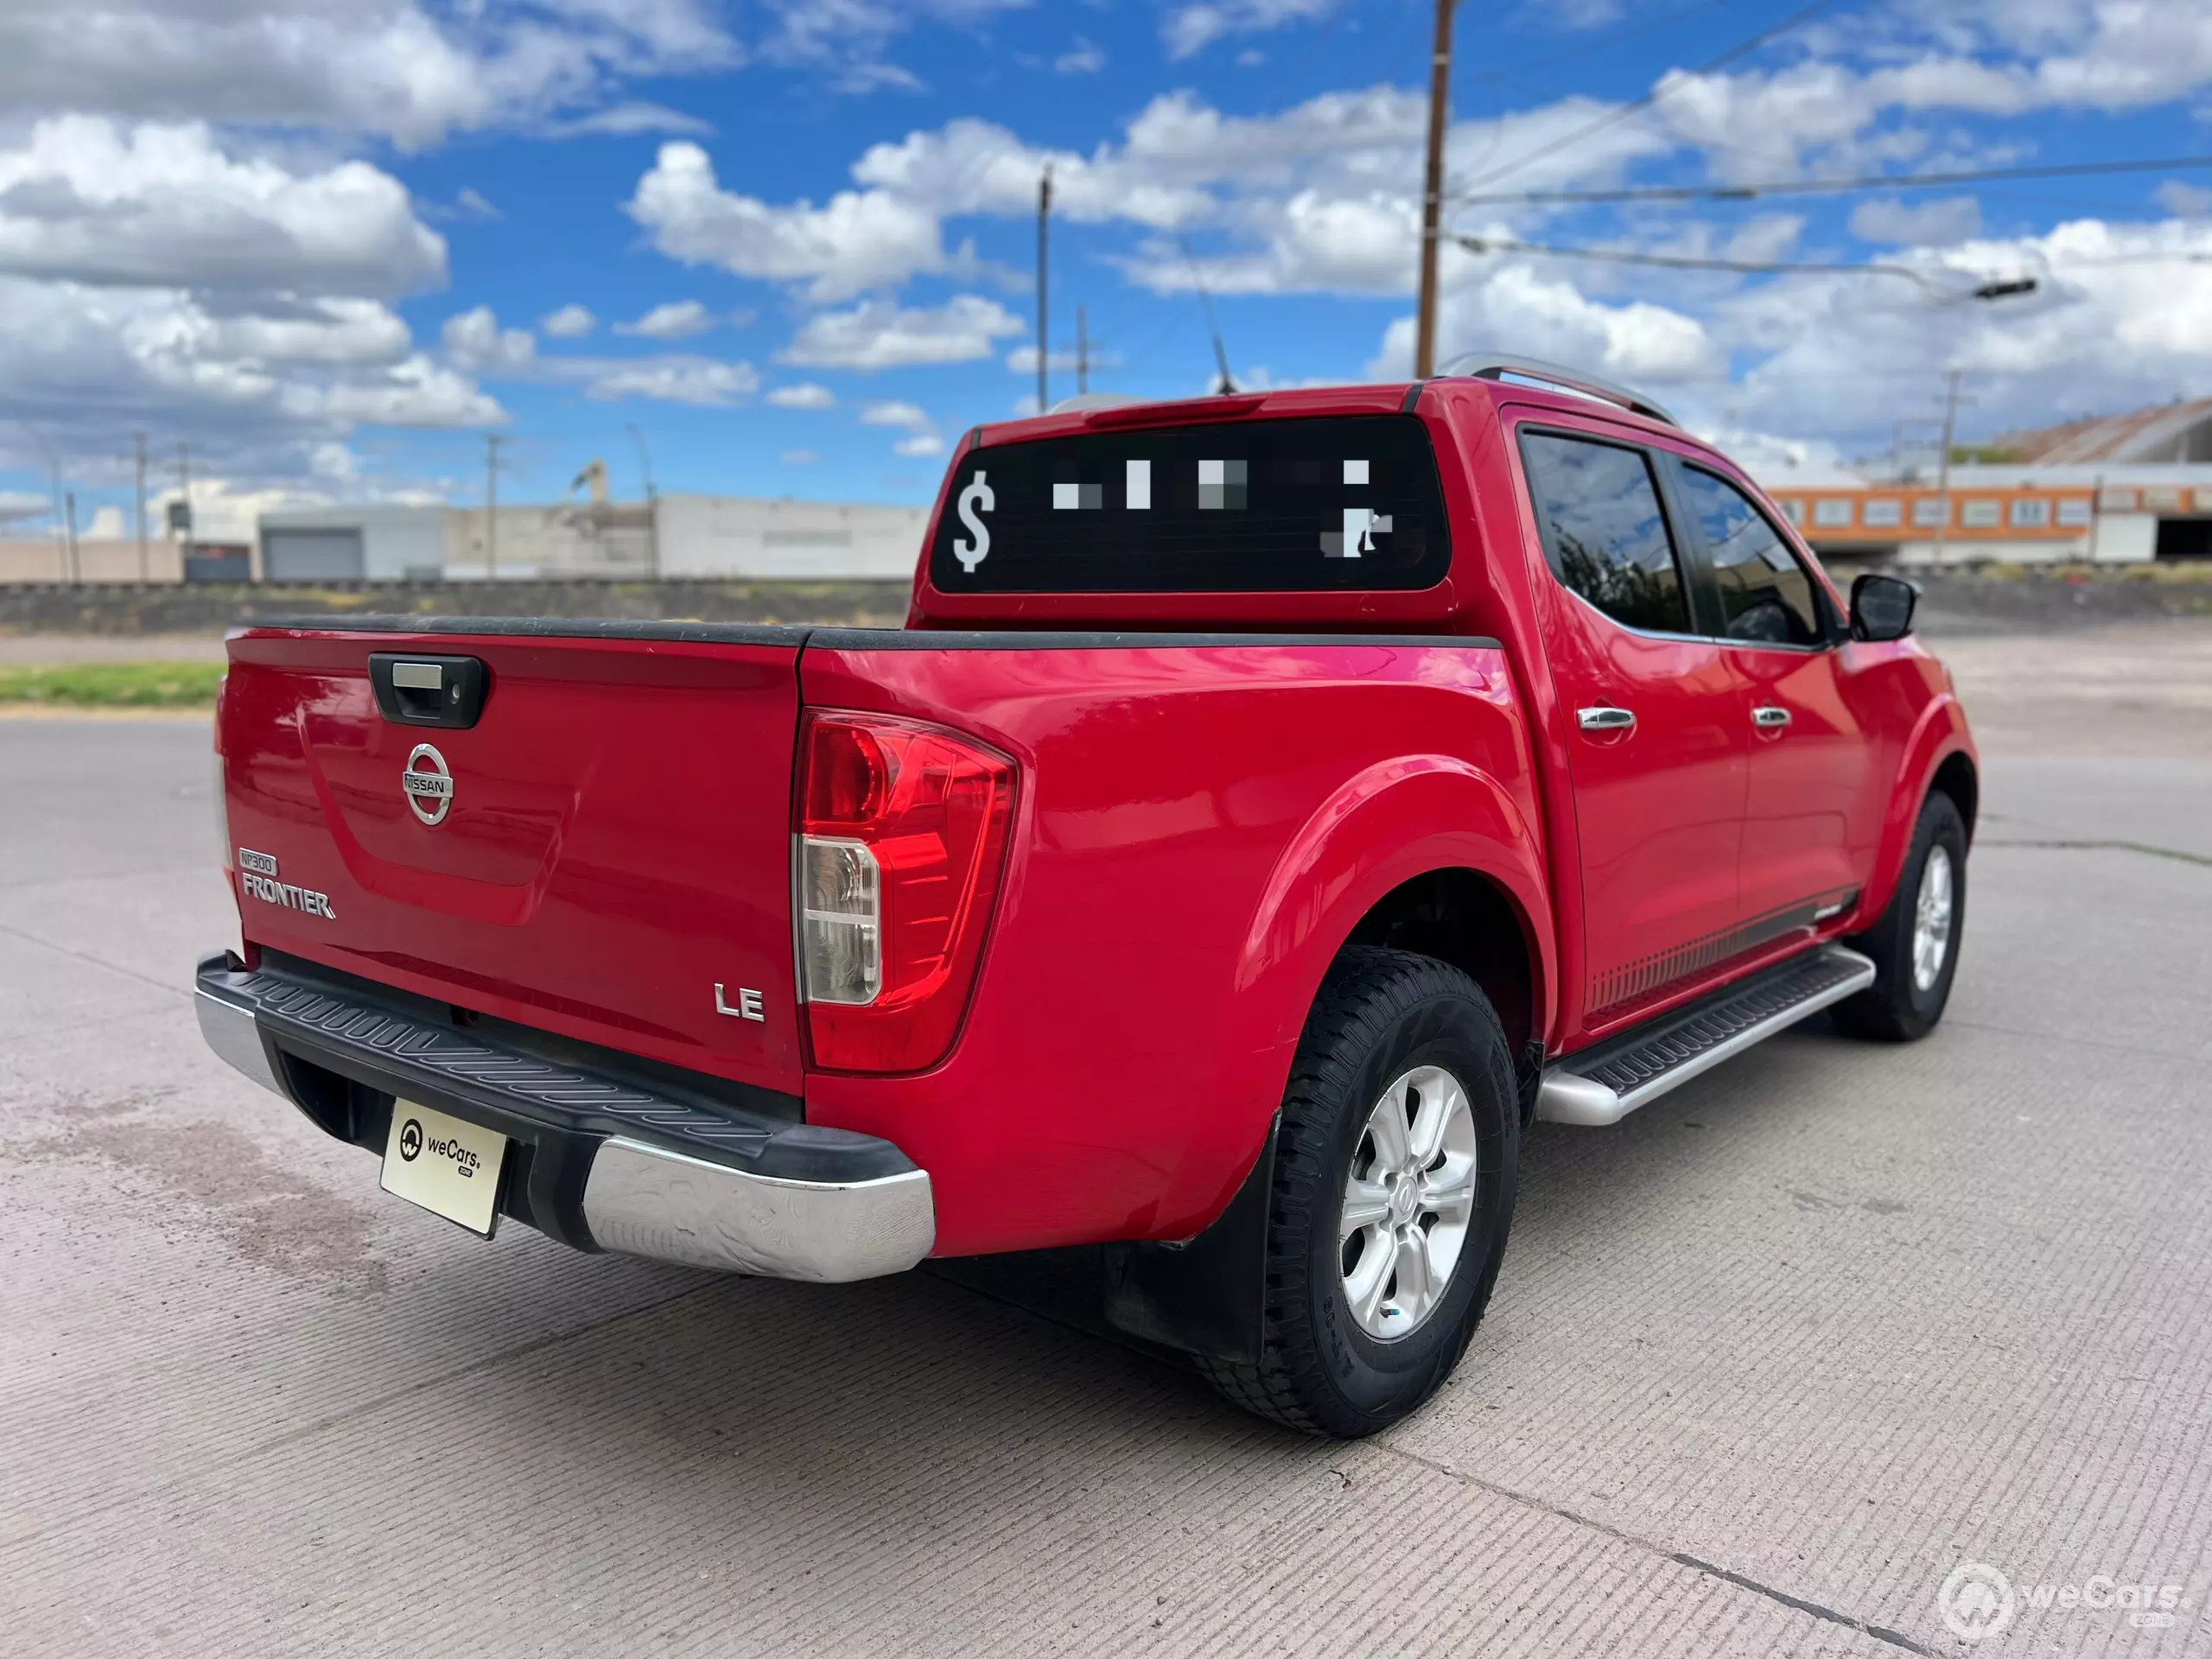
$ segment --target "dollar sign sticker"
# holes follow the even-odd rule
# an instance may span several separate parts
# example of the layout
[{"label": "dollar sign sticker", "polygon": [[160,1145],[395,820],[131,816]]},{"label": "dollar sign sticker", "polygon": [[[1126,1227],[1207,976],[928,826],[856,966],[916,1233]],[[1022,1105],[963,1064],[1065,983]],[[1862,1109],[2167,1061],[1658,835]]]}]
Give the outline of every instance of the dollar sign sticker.
[{"label": "dollar sign sticker", "polygon": [[990,532],[976,514],[995,510],[995,497],[983,472],[978,471],[957,500],[957,515],[973,535],[972,543],[956,537],[952,549],[965,571],[972,574],[988,554],[990,545]]}]

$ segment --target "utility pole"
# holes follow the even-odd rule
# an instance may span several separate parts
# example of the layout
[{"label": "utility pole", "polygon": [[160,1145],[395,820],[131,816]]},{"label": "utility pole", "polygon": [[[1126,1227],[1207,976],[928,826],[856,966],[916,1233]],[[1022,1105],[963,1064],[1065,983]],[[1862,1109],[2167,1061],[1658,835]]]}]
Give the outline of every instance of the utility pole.
[{"label": "utility pole", "polygon": [[497,539],[497,483],[499,447],[506,441],[501,435],[488,432],[486,435],[486,572],[488,580],[496,580]]},{"label": "utility pole", "polygon": [[1038,213],[1036,266],[1038,298],[1037,349],[1038,413],[1043,414],[1048,407],[1047,353],[1047,266],[1049,214],[1052,193],[1051,173],[1048,166],[1040,175]]},{"label": "utility pole", "polygon": [[1076,359],[1075,368],[1077,395],[1087,393],[1088,355],[1087,320],[1084,307],[1079,304],[1076,308]]},{"label": "utility pole", "polygon": [[149,554],[146,515],[146,437],[143,432],[133,433],[135,454],[136,525],[140,582],[144,584],[149,578]]},{"label": "utility pole", "polygon": [[635,423],[626,423],[626,429],[632,438],[639,454],[648,512],[648,557],[650,572],[657,580],[659,575],[658,539],[657,495],[648,451],[641,432]]},{"label": "utility pole", "polygon": [[63,486],[58,454],[37,426],[27,419],[19,423],[38,447],[48,467],[50,491],[50,522],[58,555],[66,578],[68,555],[63,517]]},{"label": "utility pole", "polygon": [[1899,484],[1904,483],[1904,435],[1909,429],[1916,427],[1938,424],[1936,419],[1931,417],[1910,417],[1893,422],[1892,477]]},{"label": "utility pole", "polygon": [[68,581],[73,585],[82,582],[82,575],[76,525],[76,505],[73,489],[65,493]]},{"label": "utility pole", "polygon": [[1427,379],[1434,373],[1434,339],[1436,324],[1439,226],[1443,180],[1445,139],[1448,124],[1450,59],[1453,0],[1436,0],[1434,34],[1422,213],[1419,295],[1414,373],[1415,379]]},{"label": "utility pole", "polygon": [[1961,402],[1972,404],[1974,399],[1959,395],[1962,372],[1954,368],[1948,372],[1937,488],[1943,514],[1937,533],[1936,543],[1938,563],[1947,541],[1953,515],[1948,484],[1956,411]]}]

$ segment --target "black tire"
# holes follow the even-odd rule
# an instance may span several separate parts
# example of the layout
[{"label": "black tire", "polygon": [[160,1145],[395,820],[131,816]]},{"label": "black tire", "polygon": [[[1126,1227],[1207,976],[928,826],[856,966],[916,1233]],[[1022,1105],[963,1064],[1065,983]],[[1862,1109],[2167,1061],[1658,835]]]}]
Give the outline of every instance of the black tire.
[{"label": "black tire", "polygon": [[[1947,793],[1932,792],[1924,802],[1895,893],[1876,925],[1848,943],[1874,961],[1878,973],[1872,986],[1834,1007],[1835,1025],[1847,1034],[1875,1040],[1907,1041],[1923,1038],[1942,1020],[1955,974],[1966,915],[1966,829],[1957,806]],[[1915,982],[1913,950],[1917,906],[1923,875],[1933,849],[1942,848],[1950,861],[1952,905],[1947,949],[1931,983],[1923,988]]]},{"label": "black tire", "polygon": [[[1516,1196],[1521,1133],[1512,1056],[1496,1012],[1468,976],[1434,959],[1402,951],[1360,947],[1345,950],[1325,979],[1294,1058],[1278,1133],[1267,1235],[1261,1357],[1257,1363],[1202,1361],[1206,1376],[1230,1401],[1263,1417],[1311,1433],[1350,1440],[1383,1429],[1421,1406],[1452,1372],[1487,1306],[1503,1256]],[[1369,1114],[1391,1084],[1415,1067],[1433,1065],[1450,1071],[1468,1100],[1477,1146],[1474,1208],[1459,1260],[1433,1313],[1406,1336],[1378,1342],[1358,1326],[1345,1294],[1338,1226],[1347,1179],[1360,1148]]]}]

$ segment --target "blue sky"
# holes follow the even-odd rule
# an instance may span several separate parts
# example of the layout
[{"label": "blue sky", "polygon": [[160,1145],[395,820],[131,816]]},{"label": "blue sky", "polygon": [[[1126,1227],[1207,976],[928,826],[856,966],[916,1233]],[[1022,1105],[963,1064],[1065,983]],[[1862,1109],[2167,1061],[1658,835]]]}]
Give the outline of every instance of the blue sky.
[{"label": "blue sky", "polygon": [[[550,499],[594,455],[632,495],[647,452],[661,488],[867,500],[925,499],[959,431],[1023,410],[1034,388],[1033,188],[1048,161],[1058,181],[1051,294],[1053,395],[1069,393],[1076,305],[1088,312],[1095,389],[1168,397],[1205,390],[1213,369],[1198,282],[1211,290],[1236,377],[1255,385],[1400,376],[1407,372],[1428,0],[1176,0],[1121,5],[973,0],[22,0],[0,22],[0,503],[31,526],[58,471],[92,517],[129,502],[132,435],[145,433],[164,484],[184,441],[208,512],[314,498],[483,495],[484,433],[504,434],[503,497]],[[1662,270],[1511,251],[1447,255],[1442,343],[1562,359],[1642,385],[1767,470],[1888,449],[1897,422],[1929,416],[1948,366],[1969,378],[1969,435],[2212,390],[2212,168],[2100,177],[1664,205],[1452,204],[1454,232],[1563,247],[1911,270],[1767,275]],[[1461,6],[1450,154],[1454,193],[1756,183],[2212,153],[2212,10],[2199,0],[1961,0],[1796,8],[1739,0]],[[1986,304],[1966,296],[1980,279],[2033,274],[2037,295]]]}]

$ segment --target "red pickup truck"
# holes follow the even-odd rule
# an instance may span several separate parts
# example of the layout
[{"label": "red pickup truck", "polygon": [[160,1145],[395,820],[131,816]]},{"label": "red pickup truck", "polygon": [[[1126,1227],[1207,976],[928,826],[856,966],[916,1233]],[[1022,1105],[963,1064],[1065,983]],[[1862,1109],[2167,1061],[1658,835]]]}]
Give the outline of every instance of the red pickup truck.
[{"label": "red pickup truck", "polygon": [[333,1135],[380,1154],[384,1185],[487,1236],[505,1217],[580,1249],[823,1281],[894,1273],[935,1258],[1065,1249],[1089,1265],[1112,1325],[1185,1351],[1237,1403],[1310,1432],[1364,1434],[1411,1411],[1458,1363],[1499,1273],[1529,1122],[1603,1125],[1818,1008],[1870,1038],[1916,1039],[1941,1018],[1957,960],[1977,760],[1947,671],[1909,634],[1915,589],[1870,574],[1845,599],[1756,485],[1637,395],[1566,369],[1490,359],[1421,384],[1075,406],[968,434],[949,469],[902,630],[390,617],[256,626],[233,638],[216,734],[243,949],[200,963],[196,1005],[209,1043]]}]

